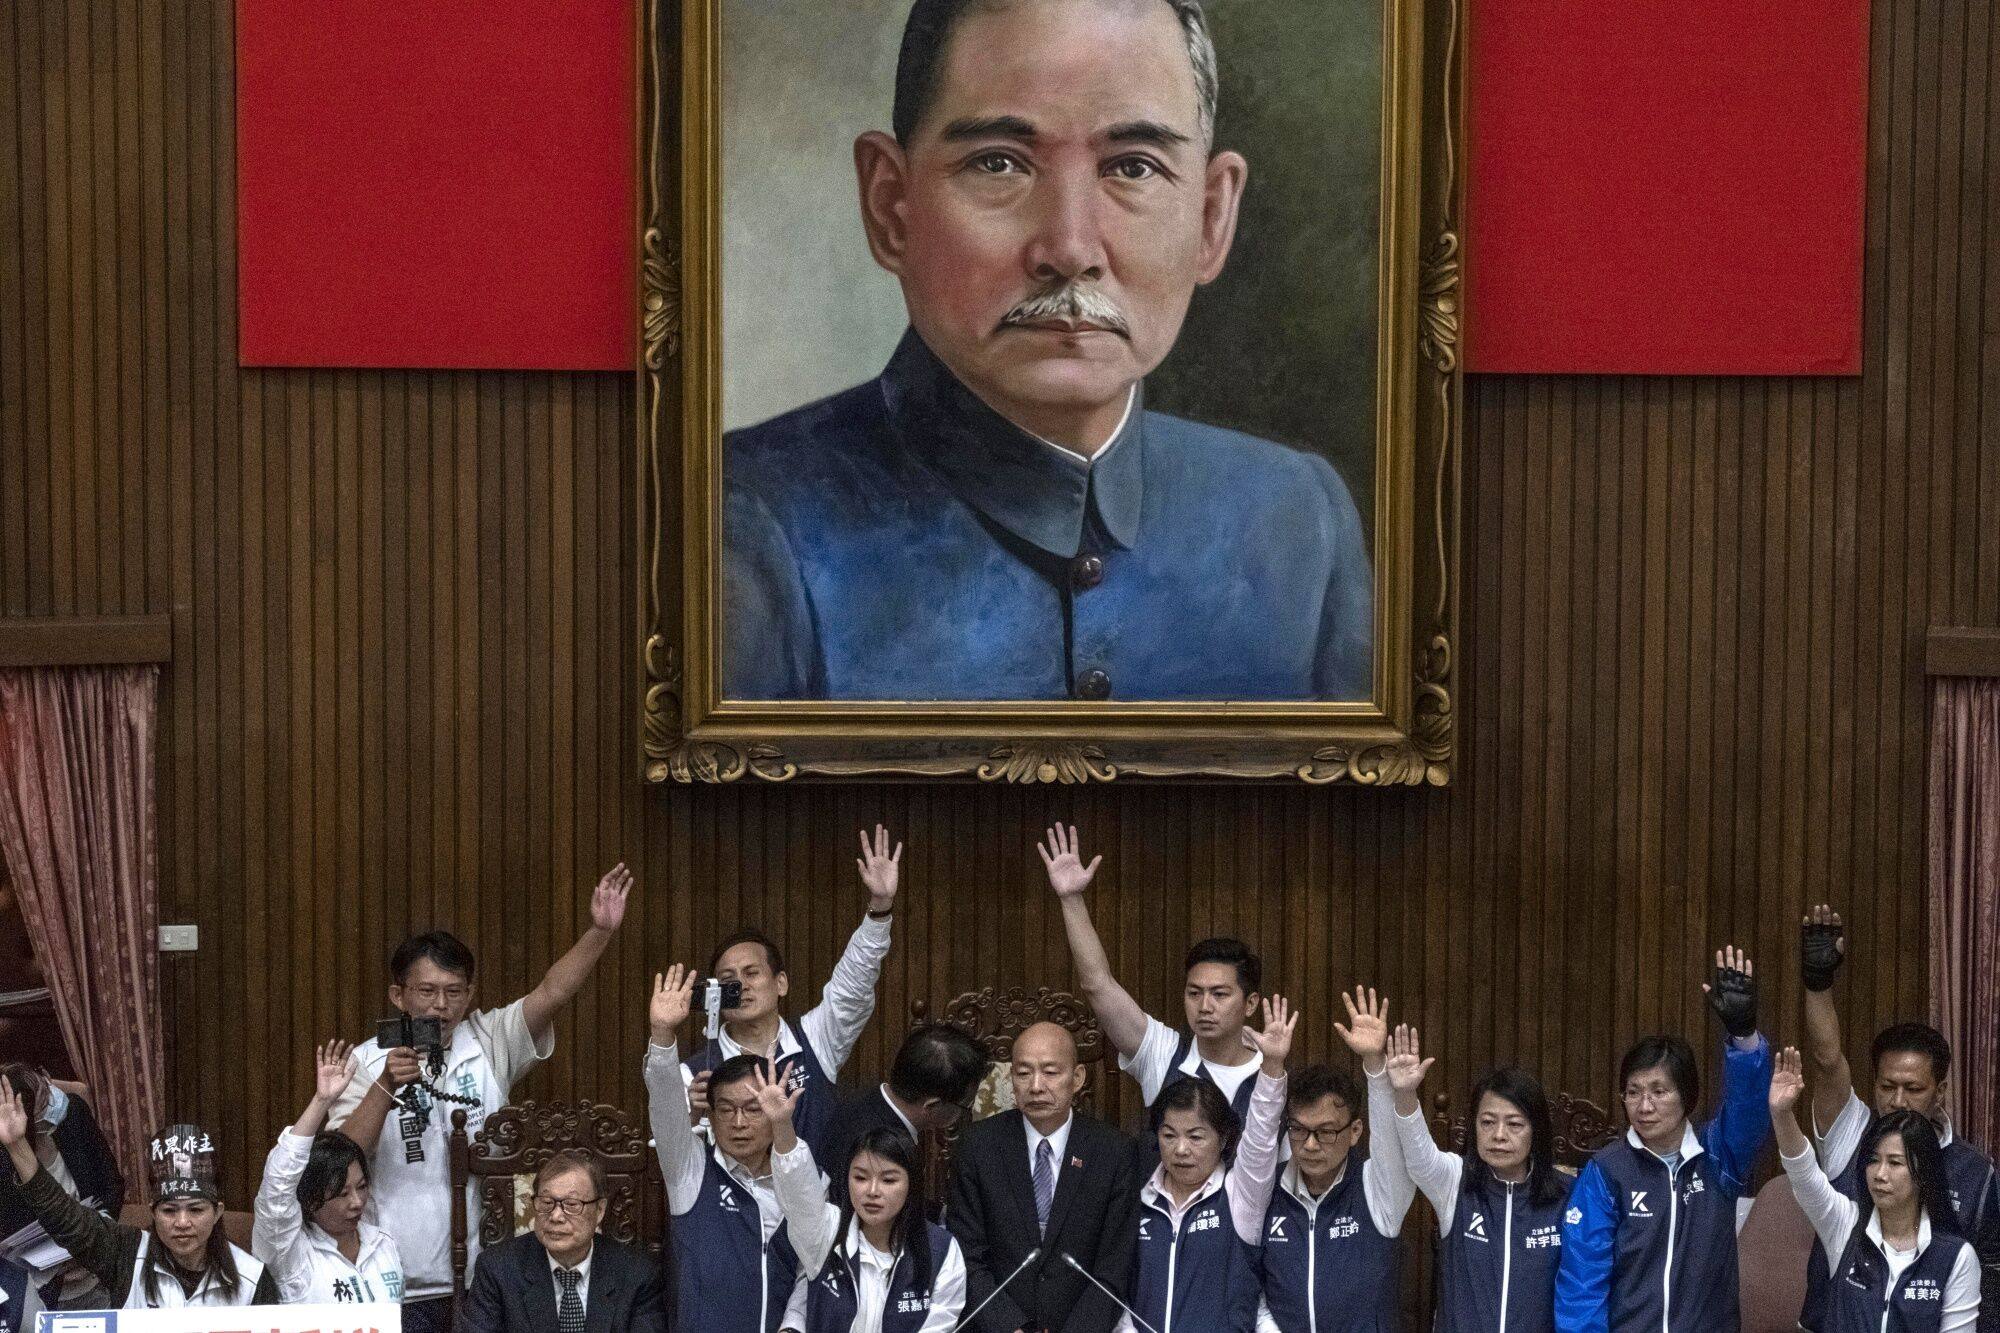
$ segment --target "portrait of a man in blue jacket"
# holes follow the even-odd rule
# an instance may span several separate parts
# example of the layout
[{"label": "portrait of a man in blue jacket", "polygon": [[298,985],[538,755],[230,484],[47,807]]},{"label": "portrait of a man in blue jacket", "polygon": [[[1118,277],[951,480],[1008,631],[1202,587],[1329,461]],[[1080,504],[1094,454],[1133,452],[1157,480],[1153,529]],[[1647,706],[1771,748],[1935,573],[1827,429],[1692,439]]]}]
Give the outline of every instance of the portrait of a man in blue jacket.
[{"label": "portrait of a man in blue jacket", "polygon": [[1275,442],[1145,409],[1145,377],[1173,351],[1195,289],[1223,273],[1249,168],[1240,153],[1215,150],[1216,56],[1199,4],[1183,0],[915,0],[902,35],[890,132],[867,132],[853,146],[864,229],[874,260],[900,282],[910,326],[878,378],[724,437],[721,668],[724,697],[748,700],[1366,700],[1372,695],[1374,582],[1364,528],[1348,486],[1323,457]]}]

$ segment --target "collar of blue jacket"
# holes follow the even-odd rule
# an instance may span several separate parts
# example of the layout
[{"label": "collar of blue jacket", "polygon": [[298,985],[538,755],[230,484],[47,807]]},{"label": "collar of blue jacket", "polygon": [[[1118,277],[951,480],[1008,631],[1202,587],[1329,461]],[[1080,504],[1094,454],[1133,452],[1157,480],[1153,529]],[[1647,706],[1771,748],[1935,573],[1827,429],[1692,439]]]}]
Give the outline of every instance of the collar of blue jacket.
[{"label": "collar of blue jacket", "polygon": [[889,417],[904,446],[927,463],[969,506],[1022,540],[1059,557],[1072,557],[1081,547],[1087,521],[1093,516],[1102,532],[1120,548],[1129,548],[1136,534],[1143,496],[1144,417],[1141,385],[1134,384],[1122,427],[1090,461],[1044,440],[1007,420],[970,391],[913,331],[908,330],[880,379]]}]

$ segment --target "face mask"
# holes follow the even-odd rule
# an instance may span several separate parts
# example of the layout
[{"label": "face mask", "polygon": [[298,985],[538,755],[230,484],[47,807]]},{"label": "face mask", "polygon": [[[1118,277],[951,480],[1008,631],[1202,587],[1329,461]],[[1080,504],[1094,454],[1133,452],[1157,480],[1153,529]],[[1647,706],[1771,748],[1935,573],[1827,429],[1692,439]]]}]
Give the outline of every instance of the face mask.
[{"label": "face mask", "polygon": [[67,1114],[70,1099],[67,1093],[52,1082],[48,1085],[47,1103],[40,1119],[52,1129],[62,1124]]}]

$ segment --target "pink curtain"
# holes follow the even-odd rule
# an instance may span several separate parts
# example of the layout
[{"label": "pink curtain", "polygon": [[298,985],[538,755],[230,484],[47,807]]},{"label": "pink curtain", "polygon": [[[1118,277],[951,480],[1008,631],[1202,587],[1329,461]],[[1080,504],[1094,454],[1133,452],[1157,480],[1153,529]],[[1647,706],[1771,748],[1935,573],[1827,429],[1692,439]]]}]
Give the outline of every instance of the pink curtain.
[{"label": "pink curtain", "polygon": [[1928,886],[1933,1019],[1954,1050],[1950,1108],[1957,1129],[1968,1141],[1989,1146],[2000,1140],[2000,986],[1994,979],[2000,975],[2000,679],[1943,677],[1934,681],[1929,748],[1929,804]]},{"label": "pink curtain", "polygon": [[154,752],[158,667],[131,667],[0,670],[0,846],[19,896],[32,943],[49,980],[64,1038],[129,1181],[146,1181],[145,1141],[162,1120],[164,1077],[158,978]]}]

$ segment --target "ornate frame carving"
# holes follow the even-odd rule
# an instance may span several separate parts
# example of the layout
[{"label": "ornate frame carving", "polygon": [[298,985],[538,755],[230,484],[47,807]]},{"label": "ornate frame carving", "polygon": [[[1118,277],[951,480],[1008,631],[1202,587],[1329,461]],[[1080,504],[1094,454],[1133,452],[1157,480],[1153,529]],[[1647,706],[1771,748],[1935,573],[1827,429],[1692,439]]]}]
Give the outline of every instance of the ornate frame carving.
[{"label": "ornate frame carving", "polygon": [[1385,33],[1377,480],[1377,663],[1373,703],[1207,704],[1049,702],[1044,704],[724,703],[715,697],[713,612],[719,478],[719,0],[640,0],[641,340],[637,439],[642,772],[646,782],[711,783],[804,778],[969,778],[992,783],[1083,783],[1197,776],[1372,785],[1445,785],[1454,762],[1462,377],[1460,366],[1464,0],[1384,0]]}]

